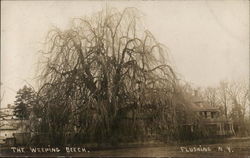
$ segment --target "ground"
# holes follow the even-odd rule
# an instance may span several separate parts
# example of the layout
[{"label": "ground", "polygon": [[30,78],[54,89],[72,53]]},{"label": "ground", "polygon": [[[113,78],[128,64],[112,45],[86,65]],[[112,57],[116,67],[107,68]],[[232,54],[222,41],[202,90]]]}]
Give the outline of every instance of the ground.
[{"label": "ground", "polygon": [[87,152],[74,152],[73,149],[71,153],[38,153],[40,154],[24,153],[18,154],[11,152],[2,152],[2,157],[7,155],[16,156],[27,156],[25,155],[34,156],[40,156],[44,157],[51,156],[70,156],[75,157],[73,156],[82,157],[139,157],[239,157],[250,158],[250,138],[232,138],[222,143],[209,144],[205,143],[201,144],[203,145],[194,143],[191,145],[168,145],[164,144],[158,145],[139,147],[130,147],[114,149],[98,150],[94,150]]}]

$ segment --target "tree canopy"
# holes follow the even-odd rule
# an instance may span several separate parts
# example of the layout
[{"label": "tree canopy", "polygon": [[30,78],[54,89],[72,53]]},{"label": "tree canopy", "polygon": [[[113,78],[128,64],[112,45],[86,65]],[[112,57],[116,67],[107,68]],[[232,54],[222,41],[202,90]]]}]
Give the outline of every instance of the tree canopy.
[{"label": "tree canopy", "polygon": [[[91,17],[78,18],[72,19],[72,27],[66,30],[62,30],[55,28],[49,31],[46,41],[46,47],[43,52],[45,59],[42,63],[43,68],[41,73],[40,82],[41,86],[38,93],[44,114],[41,116],[43,121],[48,126],[47,130],[51,133],[55,139],[64,135],[66,131],[73,131],[78,134],[81,133],[90,137],[93,135],[98,136],[98,140],[109,137],[121,127],[117,127],[117,123],[122,113],[132,111],[134,120],[138,117],[142,117],[146,114],[148,110],[152,110],[153,118],[158,119],[165,120],[170,117],[163,114],[165,108],[169,110],[177,82],[176,75],[167,58],[167,52],[165,46],[158,42],[152,34],[144,28],[140,19],[141,16],[138,10],[134,8],[127,8],[120,12],[115,9],[111,9],[99,12]],[[155,122],[157,126],[161,127],[164,123],[159,123]],[[135,122],[131,125],[136,128],[137,124]],[[157,99],[160,95],[161,99]]]}]

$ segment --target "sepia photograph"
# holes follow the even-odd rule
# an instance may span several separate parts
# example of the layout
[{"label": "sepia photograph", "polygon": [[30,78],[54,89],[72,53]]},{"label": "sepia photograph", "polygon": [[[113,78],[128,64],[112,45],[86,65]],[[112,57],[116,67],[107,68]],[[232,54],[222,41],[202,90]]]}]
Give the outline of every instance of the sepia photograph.
[{"label": "sepia photograph", "polygon": [[1,5],[1,51],[0,126],[0,157],[176,157],[180,158],[189,157],[212,157],[237,157],[250,158],[250,140],[249,47],[249,31],[250,5],[248,0],[173,0],[138,0],[134,1],[126,0],[92,0],[53,0],[23,1],[2,0]]}]

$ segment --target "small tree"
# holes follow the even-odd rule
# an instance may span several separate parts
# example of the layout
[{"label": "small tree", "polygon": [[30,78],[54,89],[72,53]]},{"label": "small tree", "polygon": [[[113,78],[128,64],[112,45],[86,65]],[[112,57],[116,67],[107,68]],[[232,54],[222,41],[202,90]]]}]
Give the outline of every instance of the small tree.
[{"label": "small tree", "polygon": [[17,92],[16,99],[15,103],[14,103],[16,106],[14,110],[14,115],[18,118],[24,120],[28,119],[30,114],[30,108],[33,103],[35,99],[34,98],[34,90],[33,92],[32,88],[25,86]]},{"label": "small tree", "polygon": [[24,120],[28,119],[29,115],[28,108],[24,102],[23,104],[22,100],[16,107],[14,113],[14,114],[16,117],[21,119]]}]

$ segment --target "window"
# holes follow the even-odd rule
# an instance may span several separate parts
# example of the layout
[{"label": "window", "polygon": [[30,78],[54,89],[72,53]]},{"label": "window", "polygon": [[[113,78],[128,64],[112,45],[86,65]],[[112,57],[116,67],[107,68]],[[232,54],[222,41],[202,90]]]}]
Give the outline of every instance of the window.
[{"label": "window", "polygon": [[199,115],[202,116],[204,114],[201,112],[199,112]]},{"label": "window", "polygon": [[207,112],[207,118],[211,118],[211,112]]},{"label": "window", "polygon": [[216,118],[217,117],[217,113],[216,112],[212,112],[211,114],[211,118]]},{"label": "window", "polygon": [[205,113],[205,118],[207,118],[207,112],[203,112]]}]

